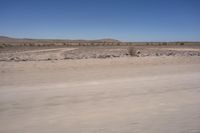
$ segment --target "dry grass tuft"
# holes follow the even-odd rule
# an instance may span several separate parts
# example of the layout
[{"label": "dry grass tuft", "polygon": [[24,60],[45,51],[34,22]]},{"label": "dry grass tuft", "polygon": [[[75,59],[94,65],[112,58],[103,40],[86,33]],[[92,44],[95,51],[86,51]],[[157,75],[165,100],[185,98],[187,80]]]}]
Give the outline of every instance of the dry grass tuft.
[{"label": "dry grass tuft", "polygon": [[137,49],[136,49],[133,47],[129,47],[128,49],[128,53],[130,56],[134,56],[132,57],[138,56],[138,52]]}]

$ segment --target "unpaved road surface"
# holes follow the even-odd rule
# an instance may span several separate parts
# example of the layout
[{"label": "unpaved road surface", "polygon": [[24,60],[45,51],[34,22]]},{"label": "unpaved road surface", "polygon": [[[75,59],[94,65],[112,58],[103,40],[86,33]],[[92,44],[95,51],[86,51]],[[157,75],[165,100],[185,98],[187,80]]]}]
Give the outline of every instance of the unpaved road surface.
[{"label": "unpaved road surface", "polygon": [[200,133],[200,57],[151,57],[146,58],[129,58],[107,59],[102,60],[98,59],[60,61],[50,62],[52,61],[40,62],[0,62],[0,133],[93,133]]},{"label": "unpaved road surface", "polygon": [[60,50],[63,51],[68,51],[77,49],[75,48],[55,48],[53,49],[52,47],[51,49],[37,50],[31,50],[20,52],[17,53],[34,53],[45,52],[49,52],[54,51],[52,52]]}]

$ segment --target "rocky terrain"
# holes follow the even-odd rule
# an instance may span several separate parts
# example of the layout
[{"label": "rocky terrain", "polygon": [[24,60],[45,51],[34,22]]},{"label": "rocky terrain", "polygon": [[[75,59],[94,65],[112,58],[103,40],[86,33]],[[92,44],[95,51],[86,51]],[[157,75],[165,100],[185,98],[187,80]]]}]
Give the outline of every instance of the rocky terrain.
[{"label": "rocky terrain", "polygon": [[36,39],[19,39],[0,36],[0,61],[33,61],[56,60],[77,59],[100,58],[104,58],[127,57],[129,56],[134,57],[157,56],[200,56],[200,43],[196,42],[121,42],[117,40],[113,39],[88,40],[58,40]]},{"label": "rocky terrain", "polygon": [[135,57],[156,56],[200,56],[200,45],[198,46],[63,46],[37,47],[39,46],[32,47],[26,46],[28,47],[12,47],[0,49],[0,61],[33,61],[52,60],[59,60],[74,59],[78,59],[99,58],[106,58],[125,57],[129,57],[127,56]]}]

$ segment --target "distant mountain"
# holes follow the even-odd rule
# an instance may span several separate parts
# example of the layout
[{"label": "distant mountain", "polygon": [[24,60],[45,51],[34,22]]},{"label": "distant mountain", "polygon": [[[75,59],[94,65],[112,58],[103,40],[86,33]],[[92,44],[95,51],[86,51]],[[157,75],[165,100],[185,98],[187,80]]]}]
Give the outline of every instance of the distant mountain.
[{"label": "distant mountain", "polygon": [[6,36],[0,36],[0,40],[6,40],[13,39],[15,38],[11,38]]},{"label": "distant mountain", "polygon": [[78,42],[88,42],[92,41],[99,42],[120,42],[119,40],[108,38],[104,39],[92,40],[78,40],[64,39],[35,39],[25,38],[21,39],[19,38],[15,38],[4,36],[0,36],[0,41],[3,42],[1,41],[6,42],[12,41],[13,42],[18,41],[16,42],[23,41],[56,41],[54,42],[59,41],[57,42],[61,41],[65,41]]}]

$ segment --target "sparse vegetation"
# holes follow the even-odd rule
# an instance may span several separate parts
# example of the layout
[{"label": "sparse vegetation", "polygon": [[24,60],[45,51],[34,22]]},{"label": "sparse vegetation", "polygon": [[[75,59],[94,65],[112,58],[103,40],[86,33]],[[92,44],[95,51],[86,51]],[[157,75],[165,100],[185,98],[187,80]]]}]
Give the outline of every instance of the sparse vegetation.
[{"label": "sparse vegetation", "polygon": [[4,48],[3,45],[0,45],[0,48]]},{"label": "sparse vegetation", "polygon": [[6,46],[3,42],[1,45],[0,43],[0,48],[5,48]]},{"label": "sparse vegetation", "polygon": [[34,46],[36,44],[30,43],[29,42],[29,46]]},{"label": "sparse vegetation", "polygon": [[139,56],[137,54],[137,50],[133,47],[129,47],[128,50],[128,54],[131,56]]},{"label": "sparse vegetation", "polygon": [[161,44],[166,46],[167,44],[167,42],[164,42]]}]

